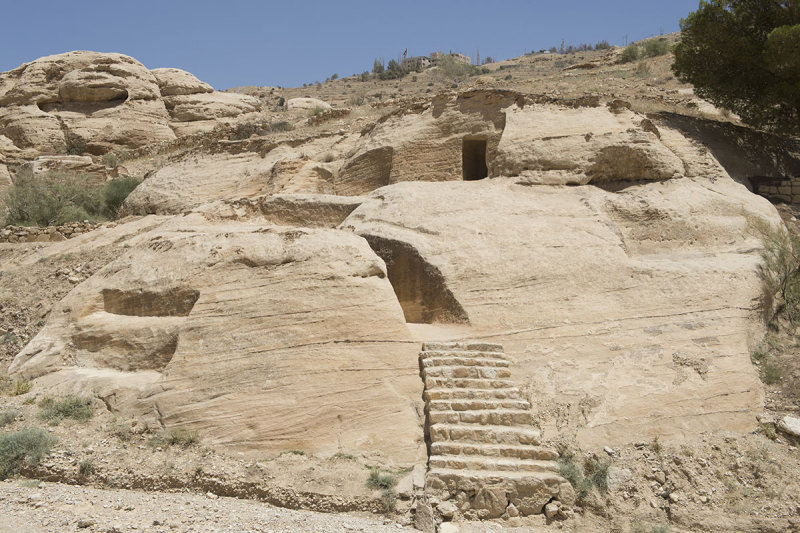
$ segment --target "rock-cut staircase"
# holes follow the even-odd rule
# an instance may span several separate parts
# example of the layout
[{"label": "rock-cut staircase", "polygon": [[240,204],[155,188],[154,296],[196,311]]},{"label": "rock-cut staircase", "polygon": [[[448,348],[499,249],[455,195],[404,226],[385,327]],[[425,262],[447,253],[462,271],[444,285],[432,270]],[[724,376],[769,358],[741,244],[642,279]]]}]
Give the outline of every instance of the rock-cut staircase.
[{"label": "rock-cut staircase", "polygon": [[469,343],[425,343],[419,356],[426,406],[426,441],[429,447],[429,461],[425,492],[451,499],[467,517],[490,518],[542,513],[543,506],[552,500],[571,500],[572,488],[557,473],[557,451],[540,445],[540,433],[532,427],[531,407],[511,380],[510,365],[501,345]]}]

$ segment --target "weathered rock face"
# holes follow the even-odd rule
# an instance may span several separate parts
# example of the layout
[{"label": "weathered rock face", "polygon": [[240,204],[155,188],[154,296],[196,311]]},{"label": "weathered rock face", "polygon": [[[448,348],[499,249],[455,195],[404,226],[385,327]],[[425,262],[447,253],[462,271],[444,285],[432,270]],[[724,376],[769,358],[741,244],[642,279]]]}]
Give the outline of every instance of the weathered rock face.
[{"label": "weathered rock face", "polygon": [[158,68],[150,71],[155,77],[162,96],[169,96],[188,95],[213,92],[213,88],[208,84],[199,80],[192,74],[187,71],[175,68]]},{"label": "weathered rock face", "polygon": [[122,210],[123,216],[131,214],[174,214],[222,199],[231,200],[278,193],[313,194],[334,194],[333,174],[336,164],[324,161],[336,143],[340,149],[353,145],[352,139],[324,136],[297,142],[275,143],[271,141],[245,141],[216,144],[213,150],[198,155],[192,152],[176,157],[149,175],[126,200]]},{"label": "weathered rock face", "polygon": [[308,451],[382,454],[400,462],[412,462],[425,454],[418,414],[422,388],[417,372],[417,344],[409,343],[403,317],[385,273],[385,267],[363,239],[346,232],[327,230],[279,229],[243,223],[211,226],[199,215],[178,218],[131,241],[128,252],[72,291],[53,311],[44,329],[16,358],[10,371],[69,389],[92,390],[123,413],[152,417],[168,427],[189,427],[200,431],[209,443],[226,444],[262,452],[300,449]]},{"label": "weathered rock face", "polygon": [[[213,92],[212,88],[189,73],[178,69],[158,69],[151,71],[134,59],[124,55],[81,51],[44,57],[0,75],[0,133],[11,139],[17,148],[29,151],[28,160],[41,153],[58,153],[78,151],[100,154],[117,149],[139,147],[150,143],[175,139],[174,127],[181,134],[207,130],[213,127],[216,120],[256,111],[261,107],[256,100],[247,96]],[[202,121],[190,129],[184,123],[189,121]]]},{"label": "weathered rock face", "polygon": [[500,179],[463,183],[405,183],[379,189],[342,224],[368,239],[387,262],[414,255],[421,266],[394,277],[390,263],[388,273],[407,315],[425,318],[416,309],[443,309],[455,305],[435,296],[434,287],[445,288],[466,316],[472,330],[453,334],[502,344],[516,362],[512,367],[517,383],[525,382],[530,401],[539,407],[542,422],[566,430],[573,427],[581,441],[594,446],[652,436],[673,437],[714,429],[749,430],[761,405],[761,387],[749,359],[750,335],[762,327],[756,315],[760,291],[758,242],[747,233],[747,215],[777,220],[772,206],[730,179],[684,178],[660,183],[632,186],[615,194],[593,186],[575,187],[525,186],[525,179]]},{"label": "weathered rock face", "polygon": [[175,135],[168,125],[169,117],[164,106],[156,79],[141,63],[127,56],[92,52],[71,52],[41,58],[0,75],[0,132],[9,137],[20,148],[33,148],[39,151],[63,151],[80,143],[89,152],[102,153],[118,146],[136,147],[151,142],[174,139]]},{"label": "weathered rock face", "polygon": [[314,98],[308,98],[302,97],[300,98],[293,98],[288,100],[286,104],[288,110],[311,110],[316,108],[325,109],[331,109],[331,105],[322,100]]}]

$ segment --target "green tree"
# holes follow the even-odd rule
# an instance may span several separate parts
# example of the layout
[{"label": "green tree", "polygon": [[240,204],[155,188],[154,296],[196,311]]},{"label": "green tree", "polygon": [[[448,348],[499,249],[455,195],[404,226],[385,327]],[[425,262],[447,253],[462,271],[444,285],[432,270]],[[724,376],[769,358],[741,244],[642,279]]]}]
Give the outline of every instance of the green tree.
[{"label": "green tree", "polygon": [[678,78],[694,85],[698,95],[719,106],[737,113],[744,122],[757,127],[795,134],[800,133],[800,0],[702,0],[698,9],[681,22],[681,42],[675,46],[675,60],[672,68]]}]

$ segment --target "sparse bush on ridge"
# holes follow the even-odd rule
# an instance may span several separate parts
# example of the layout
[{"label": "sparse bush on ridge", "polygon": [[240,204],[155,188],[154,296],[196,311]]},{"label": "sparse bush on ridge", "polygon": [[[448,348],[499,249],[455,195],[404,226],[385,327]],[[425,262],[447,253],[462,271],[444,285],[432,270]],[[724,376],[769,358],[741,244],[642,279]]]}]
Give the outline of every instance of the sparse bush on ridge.
[{"label": "sparse bush on ridge", "polygon": [[647,57],[655,57],[665,55],[669,53],[670,49],[669,45],[666,39],[661,38],[659,39],[653,39],[645,42],[643,46],[644,51],[643,55]]},{"label": "sparse bush on ridge", "polygon": [[638,46],[634,44],[630,44],[624,49],[619,58],[619,63],[627,63],[635,61],[640,58],[640,50]]}]

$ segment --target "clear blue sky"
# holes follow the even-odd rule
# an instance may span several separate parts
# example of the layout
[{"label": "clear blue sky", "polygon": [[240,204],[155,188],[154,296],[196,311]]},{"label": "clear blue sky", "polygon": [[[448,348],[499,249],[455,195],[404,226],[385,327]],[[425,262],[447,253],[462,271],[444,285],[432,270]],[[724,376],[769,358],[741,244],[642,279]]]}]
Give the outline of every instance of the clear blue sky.
[{"label": "clear blue sky", "polygon": [[186,69],[218,89],[247,85],[295,86],[324,79],[334,73],[344,76],[370,69],[375,57],[396,58],[408,47],[409,55],[426,55],[435,50],[457,51],[474,57],[478,47],[482,57],[490,56],[500,59],[518,56],[527,51],[558,46],[564,38],[567,44],[594,43],[604,39],[619,46],[627,34],[630,40],[679,30],[679,20],[698,7],[698,0],[640,0],[624,1],[512,0],[456,1],[306,0],[262,1],[218,0],[48,1],[0,0],[0,72],[42,56],[74,50],[89,50],[124,53],[137,59],[150,68],[175,67]]}]

